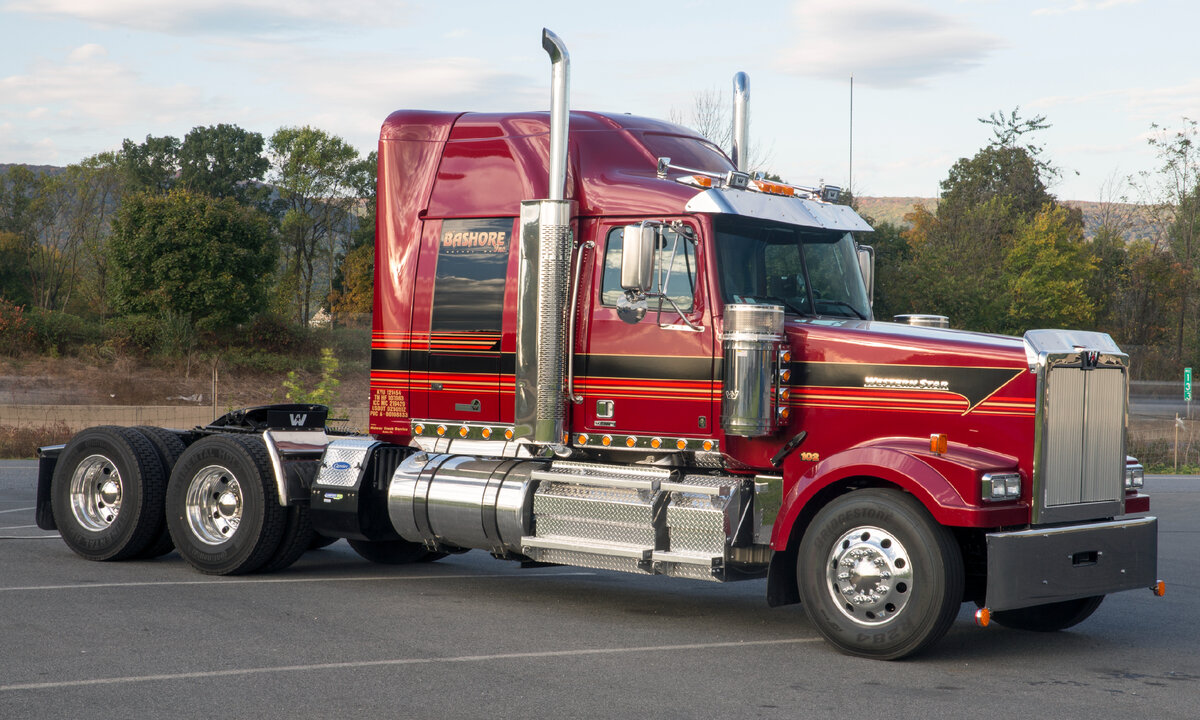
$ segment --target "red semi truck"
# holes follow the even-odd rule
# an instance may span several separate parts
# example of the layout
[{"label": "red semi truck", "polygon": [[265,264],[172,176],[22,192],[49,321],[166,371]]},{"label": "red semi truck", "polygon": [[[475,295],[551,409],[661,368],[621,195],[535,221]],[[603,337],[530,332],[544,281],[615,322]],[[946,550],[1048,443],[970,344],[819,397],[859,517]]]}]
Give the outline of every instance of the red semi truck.
[{"label": "red semi truck", "polygon": [[191,431],[95,427],[41,453],[37,515],[79,554],[95,561],[150,557],[175,549],[198,570],[217,575],[285,568],[316,543],[343,537],[364,557],[382,563],[422,562],[474,548],[529,565],[559,564],[723,582],[764,577],[769,605],[802,602],[815,628],[844,653],[889,659],[911,655],[939,639],[967,601],[978,605],[977,622],[1046,631],[1069,627],[1089,616],[1108,593],[1137,588],[1157,591],[1157,519],[1149,517],[1141,467],[1125,455],[1128,359],[1106,334],[1051,329],[1004,337],[871,318],[872,255],[854,236],[872,229],[828,187],[805,188],[753,178],[745,169],[747,79],[737,75],[733,158],[687,128],[634,116],[568,111],[568,55],[559,38],[544,31],[553,84],[551,113],[493,114],[399,111],[381,127],[369,435],[340,435],[324,428],[324,407],[295,405],[245,409]]}]

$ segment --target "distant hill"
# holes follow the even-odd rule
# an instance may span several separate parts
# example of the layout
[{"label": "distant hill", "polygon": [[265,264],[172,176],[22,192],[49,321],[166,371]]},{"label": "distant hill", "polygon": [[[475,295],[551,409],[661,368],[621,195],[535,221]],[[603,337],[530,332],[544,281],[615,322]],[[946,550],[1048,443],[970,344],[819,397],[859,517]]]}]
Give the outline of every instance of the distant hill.
[{"label": "distant hill", "polygon": [[0,163],[0,175],[7,173],[8,169],[13,167],[22,166],[27,168],[38,174],[47,174],[56,175],[65,171],[65,167],[46,165],[32,165],[17,163]]},{"label": "distant hill", "polygon": [[[1103,223],[1106,214],[1111,218],[1119,218],[1125,228],[1125,241],[1153,236],[1153,225],[1146,209],[1132,204],[1066,200],[1064,205],[1081,209],[1083,213],[1085,238],[1092,238]],[[905,227],[911,226],[903,217],[912,212],[916,206],[921,206],[932,212],[936,212],[938,202],[937,198],[907,197],[858,197],[857,201],[859,212],[878,223],[887,222]]]}]

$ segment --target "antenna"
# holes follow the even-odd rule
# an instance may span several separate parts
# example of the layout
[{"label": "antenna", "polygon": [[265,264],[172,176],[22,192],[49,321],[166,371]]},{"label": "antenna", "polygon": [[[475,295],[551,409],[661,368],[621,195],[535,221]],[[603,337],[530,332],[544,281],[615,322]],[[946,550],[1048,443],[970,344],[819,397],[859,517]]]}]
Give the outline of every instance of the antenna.
[{"label": "antenna", "polygon": [[855,192],[852,180],[853,176],[853,73],[850,77],[849,117],[849,168],[848,175],[847,188],[851,193]]}]

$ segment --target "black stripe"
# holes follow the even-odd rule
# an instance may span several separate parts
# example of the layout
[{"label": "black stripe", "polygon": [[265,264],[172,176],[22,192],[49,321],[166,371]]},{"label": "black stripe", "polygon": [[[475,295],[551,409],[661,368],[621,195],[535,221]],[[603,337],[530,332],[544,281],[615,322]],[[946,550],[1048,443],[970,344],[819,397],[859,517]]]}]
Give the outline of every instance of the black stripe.
[{"label": "black stripe", "polygon": [[[792,371],[791,386],[800,386],[910,390],[915,391],[942,391],[957,394],[967,399],[970,407],[974,407],[1022,372],[1023,369],[940,366],[884,365],[792,362],[789,367]],[[939,386],[940,382],[946,382],[945,388]],[[867,378],[876,378],[874,382],[868,382]],[[888,383],[889,379],[903,382]],[[923,387],[920,381],[927,381]]]},{"label": "black stripe", "polygon": [[638,356],[589,354],[578,356],[577,365],[585,369],[583,373],[590,377],[602,377],[677,380],[690,380],[707,381],[713,378],[713,362],[711,358],[656,356]]}]

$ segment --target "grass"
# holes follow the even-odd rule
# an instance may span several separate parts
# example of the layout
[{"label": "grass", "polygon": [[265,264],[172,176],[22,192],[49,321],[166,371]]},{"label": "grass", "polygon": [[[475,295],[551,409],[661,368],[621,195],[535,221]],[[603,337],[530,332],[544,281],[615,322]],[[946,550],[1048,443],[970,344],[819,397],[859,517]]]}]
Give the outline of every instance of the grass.
[{"label": "grass", "polygon": [[52,426],[31,428],[7,426],[0,426],[0,459],[25,459],[35,457],[37,448],[43,446],[64,443],[74,434],[65,424],[60,423]]}]

